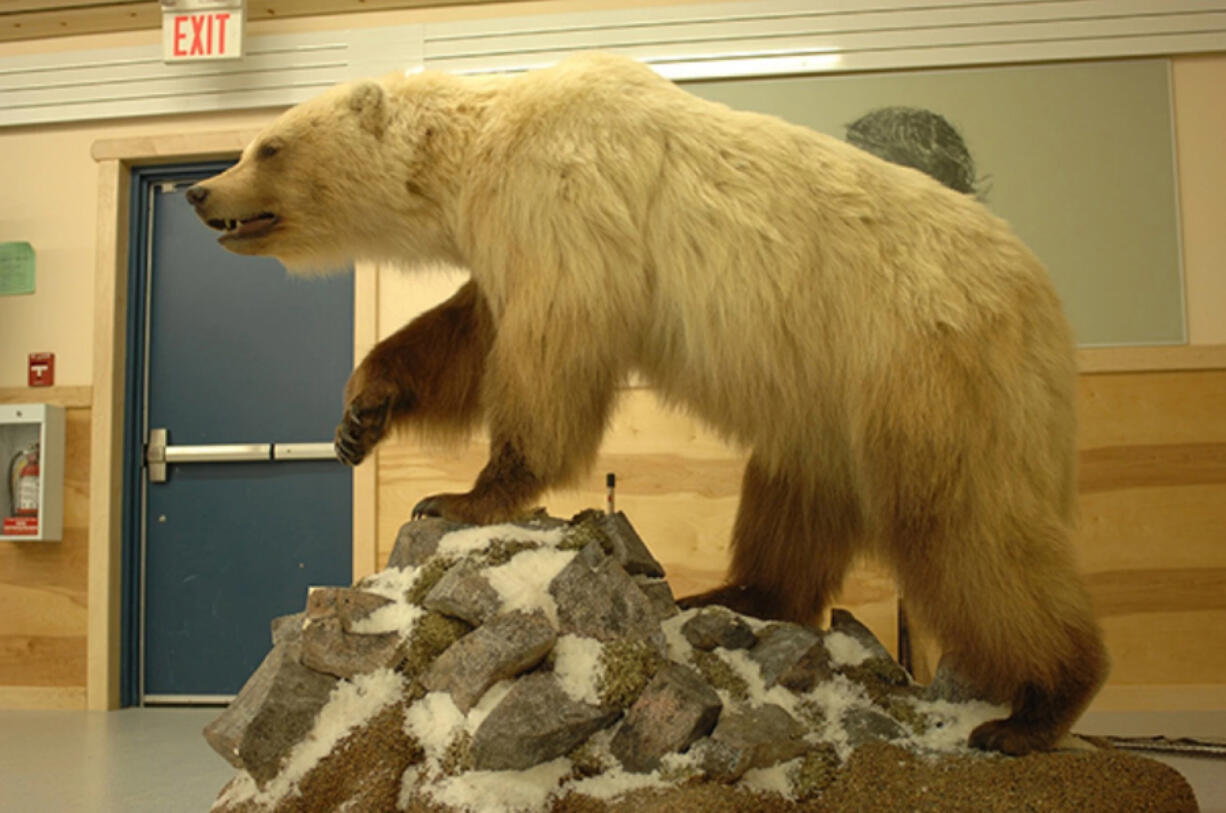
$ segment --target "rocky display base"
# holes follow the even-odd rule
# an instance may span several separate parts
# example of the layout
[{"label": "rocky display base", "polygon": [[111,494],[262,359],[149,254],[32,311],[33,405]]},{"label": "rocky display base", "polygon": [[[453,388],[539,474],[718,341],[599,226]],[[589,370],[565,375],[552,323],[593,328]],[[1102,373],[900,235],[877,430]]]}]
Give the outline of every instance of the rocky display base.
[{"label": "rocky display base", "polygon": [[584,513],[569,521],[543,517],[521,524],[471,527],[426,518],[403,526],[387,569],[346,588],[313,589],[303,612],[273,621],[273,649],[228,709],[204,730],[209,744],[239,771],[212,807],[214,811],[393,811],[501,813],[516,811],[644,811],[1008,810],[1197,810],[1191,790],[1180,775],[1162,764],[1070,738],[1068,750],[1019,758],[982,754],[965,747],[971,728],[1006,711],[979,700],[943,664],[932,684],[918,687],[867,629],[846,611],[834,610],[829,630],[762,621],[717,608],[679,612],[659,566],[623,514]]}]

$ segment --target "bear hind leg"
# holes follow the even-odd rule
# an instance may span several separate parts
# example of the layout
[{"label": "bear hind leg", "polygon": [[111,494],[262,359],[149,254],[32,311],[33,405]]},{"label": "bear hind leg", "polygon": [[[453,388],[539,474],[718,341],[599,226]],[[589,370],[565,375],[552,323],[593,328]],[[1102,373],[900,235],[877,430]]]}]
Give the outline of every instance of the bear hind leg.
[{"label": "bear hind leg", "polygon": [[1004,533],[1001,523],[963,524],[945,530],[955,538],[977,542],[955,548],[913,538],[907,546],[910,562],[897,563],[905,594],[916,603],[963,677],[993,700],[1011,704],[1010,717],[985,722],[972,731],[968,744],[979,749],[1018,755],[1051,748],[1068,732],[1106,678],[1108,658],[1088,595],[1074,569],[1066,532],[1060,522],[1009,523],[1014,533]]},{"label": "bear hind leg", "polygon": [[1068,732],[1089,703],[1105,677],[1107,661],[1101,642],[1096,633],[1082,633],[1076,660],[1063,664],[1056,682],[1049,688],[1033,682],[1024,683],[1013,695],[1011,716],[1002,720],[992,720],[975,727],[969,738],[970,747],[1017,756],[1054,747],[1062,736]]},{"label": "bear hind leg", "polygon": [[[1090,614],[1087,601],[1081,611],[1071,610],[1067,618],[1057,623],[1056,640],[1063,642],[1060,653],[1049,653],[1045,670],[1033,666],[1030,679],[1024,681],[1012,692],[1010,717],[986,722],[974,728],[968,740],[972,747],[1017,756],[1054,747],[1083,713],[1104,681],[1108,670],[1108,659],[1100,631]],[[1034,676],[1048,674],[1046,679]]]},{"label": "bear hind leg", "polygon": [[725,586],[679,600],[681,608],[721,605],[749,616],[814,624],[839,589],[852,560],[855,542],[862,530],[858,504],[849,490],[832,483],[807,484],[803,478],[783,472],[773,472],[752,457],[745,470],[739,507],[731,541],[732,558]]}]

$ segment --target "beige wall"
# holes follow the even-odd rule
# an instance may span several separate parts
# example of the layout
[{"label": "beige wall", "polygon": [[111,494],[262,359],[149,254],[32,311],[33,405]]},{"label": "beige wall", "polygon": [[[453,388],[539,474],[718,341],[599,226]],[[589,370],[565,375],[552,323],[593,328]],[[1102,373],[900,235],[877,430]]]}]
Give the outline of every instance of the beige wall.
[{"label": "beige wall", "polygon": [[[87,386],[92,380],[92,320],[97,170],[89,149],[94,140],[135,135],[229,129],[256,126],[270,119],[271,111],[236,114],[209,114],[140,120],[0,129],[0,176],[4,181],[0,202],[0,240],[25,240],[33,244],[37,253],[36,292],[31,296],[0,297],[0,387],[25,386],[25,354],[32,351],[56,352],[58,385]],[[1220,89],[1226,85],[1226,54],[1176,58],[1173,71],[1175,123],[1179,160],[1185,276],[1191,343],[1198,344],[1226,343],[1226,232],[1219,225],[1226,221],[1226,152],[1221,147],[1226,117]],[[132,39],[136,34],[90,39],[90,47],[100,47],[96,40]],[[408,313],[420,306],[420,298],[401,304]],[[0,57],[18,49],[13,46],[0,47]],[[328,18],[350,27],[353,19]],[[297,27],[320,22],[295,20]]]},{"label": "beige wall", "polygon": [[[37,350],[57,353],[57,385],[87,388],[93,383],[94,289],[96,263],[98,166],[89,155],[92,143],[102,139],[247,129],[269,120],[275,110],[80,124],[0,129],[0,240],[28,240],[38,252],[37,292],[32,296],[0,297],[0,389],[19,399],[25,384],[25,353]],[[660,412],[646,391],[628,393],[598,468],[630,472],[647,460],[643,478],[628,478],[621,501],[633,518],[650,517],[651,539],[666,538],[671,547],[666,556],[679,592],[716,580],[723,567],[723,547],[736,498],[740,458],[686,419]],[[1189,324],[1193,344],[1226,344],[1226,321],[1221,315],[1226,298],[1226,238],[1219,225],[1226,221],[1226,157],[1220,147],[1226,119],[1220,88],[1226,85],[1226,54],[1176,58],[1173,74]],[[442,483],[465,488],[483,460],[479,445],[459,457],[434,455],[402,443],[392,443],[380,454],[377,544],[380,559],[385,558],[396,525],[416,497]],[[377,312],[358,329],[372,335],[387,335],[413,314],[446,296],[456,283],[455,275],[418,276],[381,271]],[[561,11],[651,2],[536,3],[300,20],[260,26],[254,33],[406,23],[447,15],[453,18]],[[39,574],[52,596],[69,587],[79,616],[86,564],[83,544],[77,549],[64,546],[54,566],[44,562]],[[36,51],[110,47],[155,41],[156,32],[0,45],[0,56]],[[876,627],[889,626],[894,600],[888,584],[869,571],[853,588],[849,603],[867,612]],[[62,664],[49,686],[71,689],[76,699],[82,662],[80,618],[73,616],[71,658],[56,656]],[[601,501],[598,472],[591,488],[550,500],[555,514]],[[42,627],[6,625],[0,633],[24,639],[34,637]],[[28,558],[11,543],[2,543],[9,558]],[[1190,566],[1221,568],[1219,560],[1198,560]],[[1211,623],[1221,625],[1219,606],[1194,608],[1216,612]],[[0,682],[33,682],[33,678],[0,678]],[[1220,450],[1219,437],[1200,437]],[[1153,679],[1138,671],[1133,682]],[[1123,399],[1138,404],[1139,396]]]},{"label": "beige wall", "polygon": [[270,113],[234,115],[188,116],[150,120],[0,129],[0,177],[4,178],[0,202],[0,240],[28,240],[36,248],[36,292],[28,296],[0,297],[0,388],[26,386],[26,353],[34,351],[50,351],[56,354],[56,385],[85,386],[92,383],[95,252],[96,236],[97,166],[89,151],[97,139],[205,129],[226,129],[257,125],[270,117]]},{"label": "beige wall", "polygon": [[1176,58],[1173,65],[1173,100],[1183,238],[1183,249],[1190,342],[1194,344],[1226,344],[1226,228],[1226,148],[1226,54]]},{"label": "beige wall", "polygon": [[[36,292],[31,296],[0,297],[0,388],[26,385],[26,353],[45,350],[56,353],[56,384],[71,386],[89,385],[92,380],[92,333],[95,254],[97,168],[89,153],[95,140],[141,135],[235,129],[260,125],[272,118],[275,110],[232,114],[209,114],[0,129],[0,241],[28,241],[37,253]],[[411,24],[443,19],[456,20],[644,5],[651,5],[650,0],[584,0],[580,2],[524,2],[307,18],[250,24],[248,36],[306,31]],[[146,45],[159,42],[160,30],[0,44],[0,58],[19,55]]]}]

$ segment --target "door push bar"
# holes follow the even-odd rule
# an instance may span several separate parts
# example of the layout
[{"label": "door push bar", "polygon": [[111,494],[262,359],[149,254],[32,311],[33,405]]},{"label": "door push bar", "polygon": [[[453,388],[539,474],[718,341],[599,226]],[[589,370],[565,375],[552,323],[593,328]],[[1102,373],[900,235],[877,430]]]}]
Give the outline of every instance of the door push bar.
[{"label": "door push bar", "polygon": [[168,430],[164,428],[150,429],[149,441],[146,447],[145,459],[150,483],[164,483],[167,478],[167,464],[176,463],[310,460],[336,460],[333,443],[278,443],[175,445],[168,445]]}]

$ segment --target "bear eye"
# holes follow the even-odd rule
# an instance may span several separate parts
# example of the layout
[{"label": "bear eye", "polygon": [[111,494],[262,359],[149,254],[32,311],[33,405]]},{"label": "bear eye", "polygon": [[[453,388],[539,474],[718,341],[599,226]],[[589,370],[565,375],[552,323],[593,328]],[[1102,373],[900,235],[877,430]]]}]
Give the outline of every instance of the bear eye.
[{"label": "bear eye", "polygon": [[277,143],[271,141],[260,146],[257,152],[258,157],[262,159],[269,159],[276,156],[280,152],[281,146]]}]

